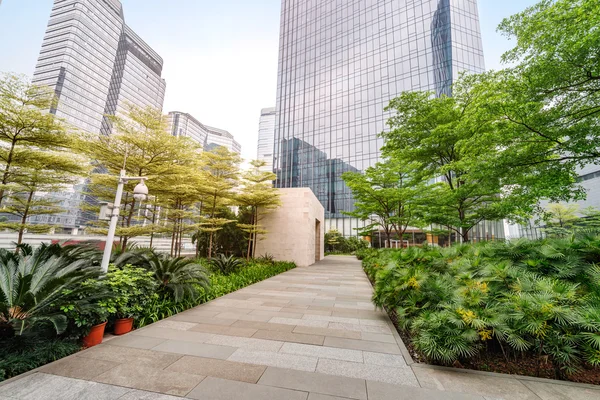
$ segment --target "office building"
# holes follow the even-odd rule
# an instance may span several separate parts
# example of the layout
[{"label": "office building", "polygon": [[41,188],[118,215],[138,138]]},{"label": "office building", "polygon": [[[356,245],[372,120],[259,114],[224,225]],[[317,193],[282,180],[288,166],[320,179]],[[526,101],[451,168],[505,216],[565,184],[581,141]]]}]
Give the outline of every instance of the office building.
[{"label": "office building", "polygon": [[236,154],[241,155],[241,146],[234,138],[232,134],[225,130],[220,129],[212,127],[205,125],[208,131],[207,137],[205,142],[204,149],[206,151],[210,151],[220,146],[227,148],[231,152],[238,153]]},{"label": "office building", "polygon": [[[125,23],[123,9],[119,0],[54,0],[53,6],[32,81],[36,84],[51,86],[54,90],[59,103],[48,111],[67,121],[73,128],[90,133],[112,134],[112,123],[105,115],[122,115],[130,104],[144,107],[149,106],[162,109],[166,83],[161,77],[163,62],[160,56],[129,27]],[[68,210],[63,214],[46,217],[37,223],[52,223],[57,225],[57,230],[75,231],[86,223],[87,217],[81,212],[78,201],[92,201],[81,194],[82,186],[78,186],[76,191],[68,190]],[[56,193],[57,200],[66,197]]]},{"label": "office building", "polygon": [[209,132],[205,125],[204,125],[192,116],[190,114],[177,111],[168,112],[169,124],[169,133],[178,137],[187,137],[194,141],[203,147],[207,139],[208,133]]},{"label": "office building", "polygon": [[209,151],[221,146],[225,147],[230,151],[241,154],[241,146],[228,131],[208,126],[199,121],[190,114],[178,111],[173,111],[168,113],[169,122],[168,127],[168,132],[174,136],[181,137],[188,137],[200,145],[204,151]]},{"label": "office building", "polygon": [[90,133],[111,133],[111,128],[104,115],[114,115],[125,110],[127,103],[162,109],[166,83],[161,77],[163,59],[125,24],[122,6],[118,0],[55,0],[33,77],[34,83],[53,87],[58,99],[58,105],[49,111],[65,120],[74,127]]},{"label": "office building", "polygon": [[265,162],[265,165],[260,169],[264,171],[273,171],[273,165],[274,138],[275,132],[275,121],[276,109],[274,108],[265,108],[261,110],[261,114],[259,122],[259,128],[257,148],[257,160]]},{"label": "office building", "polygon": [[[312,1],[282,0],[275,133],[274,169],[278,176],[276,187],[311,187],[325,208],[326,230],[335,228],[347,235],[355,234],[360,222],[346,217],[342,212],[353,210],[353,200],[350,191],[338,177],[346,170],[364,170],[378,162],[383,141],[378,134],[384,130],[390,114],[383,111],[389,101],[403,91],[424,90],[450,95],[452,83],[461,71],[484,72],[484,63],[476,0],[417,0],[401,2],[394,0],[367,1],[351,0],[347,1],[331,0]],[[297,138],[299,148],[293,152],[286,150],[293,138]],[[336,160],[335,173],[331,173],[331,164],[330,160]]]}]

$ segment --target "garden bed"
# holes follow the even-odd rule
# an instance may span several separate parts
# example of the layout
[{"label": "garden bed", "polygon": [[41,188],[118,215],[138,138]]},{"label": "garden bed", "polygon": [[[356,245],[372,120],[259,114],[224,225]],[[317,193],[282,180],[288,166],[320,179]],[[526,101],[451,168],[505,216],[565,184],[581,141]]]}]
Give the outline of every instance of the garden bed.
[{"label": "garden bed", "polygon": [[550,239],[535,241],[520,240],[512,243],[490,243],[452,247],[397,250],[369,250],[357,255],[374,287],[374,304],[386,309],[415,362],[469,369],[565,380],[600,385],[600,269],[596,266],[600,261],[600,238],[596,236],[581,236],[572,240]]}]

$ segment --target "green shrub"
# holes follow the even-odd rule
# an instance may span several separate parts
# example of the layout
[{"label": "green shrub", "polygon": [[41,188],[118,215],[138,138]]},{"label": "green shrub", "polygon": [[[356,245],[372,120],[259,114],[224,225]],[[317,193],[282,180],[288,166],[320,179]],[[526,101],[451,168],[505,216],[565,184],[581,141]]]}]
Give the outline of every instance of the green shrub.
[{"label": "green shrub", "polygon": [[29,246],[21,246],[18,253],[10,252],[4,249],[0,249],[0,323],[5,324],[5,329],[10,326],[14,329],[16,334],[22,334],[35,329],[38,324],[52,323],[57,334],[64,332],[67,327],[67,319],[60,309],[66,301],[66,293],[79,291],[82,282],[90,278],[95,279],[100,273],[99,268],[90,266],[85,260],[70,260],[59,255],[60,248],[55,245],[43,245],[34,250]]},{"label": "green shrub", "polygon": [[243,265],[243,261],[232,256],[227,257],[223,254],[219,254],[218,256],[210,260],[210,265],[213,271],[217,272],[224,275],[229,275],[235,272],[240,269]]},{"label": "green shrub", "polygon": [[158,297],[156,290],[158,285],[153,277],[154,273],[147,270],[141,267],[135,267],[131,265],[124,265],[122,268],[111,265],[105,279],[98,283],[105,286],[110,295],[98,304],[102,307],[106,308],[109,313],[117,318],[134,318],[140,315],[150,301]]},{"label": "green shrub", "polygon": [[164,296],[171,296],[176,302],[181,301],[186,297],[196,297],[199,293],[199,288],[206,288],[208,284],[207,272],[203,265],[198,260],[181,257],[174,258],[167,255],[153,253],[149,253],[144,257],[147,257],[147,267],[158,284],[160,294]]},{"label": "green shrub", "polygon": [[0,341],[0,381],[4,380],[57,360],[79,351],[81,347],[78,342],[54,339],[45,339],[26,337],[21,336],[5,341]]},{"label": "green shrub", "polygon": [[484,349],[496,349],[512,360],[522,357],[537,357],[541,363],[546,359],[552,360],[558,378],[578,370],[584,361],[593,366],[600,366],[600,249],[600,237],[587,235],[569,239],[549,239],[534,241],[522,239],[516,241],[458,245],[450,248],[410,248],[403,250],[385,250],[361,252],[364,270],[375,283],[374,300],[376,305],[396,313],[399,325],[409,333],[413,344],[428,360],[446,365],[474,356]]}]

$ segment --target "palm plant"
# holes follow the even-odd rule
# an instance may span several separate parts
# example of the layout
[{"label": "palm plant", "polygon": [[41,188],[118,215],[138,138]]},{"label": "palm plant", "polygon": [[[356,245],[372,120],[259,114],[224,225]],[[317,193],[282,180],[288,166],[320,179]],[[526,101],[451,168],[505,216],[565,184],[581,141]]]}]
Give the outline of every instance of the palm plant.
[{"label": "palm plant", "polygon": [[374,283],[374,304],[395,312],[400,327],[410,335],[413,344],[427,359],[447,365],[457,360],[470,358],[483,349],[495,348],[502,352],[507,362],[523,357],[533,357],[541,363],[552,361],[557,378],[562,378],[580,368],[583,362],[593,366],[600,366],[600,236],[581,232],[569,238],[553,238],[534,241],[523,239],[512,241],[457,246],[450,248],[414,248],[403,250],[374,253],[363,259],[363,266]]},{"label": "palm plant", "polygon": [[90,265],[89,261],[83,259],[77,260],[71,260],[58,256],[56,247],[52,245],[43,245],[35,250],[24,248],[18,253],[13,253],[0,248],[0,323],[11,326],[18,334],[22,334],[40,323],[50,323],[58,333],[63,333],[67,326],[67,318],[60,310],[60,305],[67,295],[66,292],[77,290],[79,284],[88,279],[98,277],[101,273],[100,269]]},{"label": "palm plant", "polygon": [[159,254],[150,252],[144,255],[147,264],[147,268],[151,271],[159,286],[159,292],[173,296],[175,302],[179,302],[188,296],[194,298],[198,296],[200,288],[208,289],[209,281],[205,268],[196,260],[183,257],[173,258],[167,255]]},{"label": "palm plant", "polygon": [[215,270],[219,272],[224,275],[229,275],[235,272],[243,266],[243,262],[239,259],[238,259],[233,256],[228,257],[223,254],[219,254],[218,257],[212,259],[210,262],[211,267]]}]

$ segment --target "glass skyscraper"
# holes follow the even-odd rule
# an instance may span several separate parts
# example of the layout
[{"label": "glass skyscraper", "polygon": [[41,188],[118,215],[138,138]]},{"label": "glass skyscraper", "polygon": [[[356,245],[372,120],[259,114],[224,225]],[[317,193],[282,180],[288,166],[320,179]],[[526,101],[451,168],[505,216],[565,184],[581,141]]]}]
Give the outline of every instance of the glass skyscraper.
[{"label": "glass skyscraper", "polygon": [[403,91],[426,90],[437,94],[451,95],[451,85],[461,71],[484,72],[484,63],[476,0],[282,0],[274,152],[274,171],[277,175],[276,187],[310,187],[325,207],[327,230],[335,228],[351,236],[360,222],[345,217],[341,212],[353,210],[352,195],[339,176],[346,171],[362,171],[378,162],[383,141],[378,134],[384,130],[390,114],[383,111],[389,101]]},{"label": "glass skyscraper", "polygon": [[[52,87],[58,99],[57,106],[48,111],[69,122],[70,126],[85,132],[108,134],[112,132],[111,121],[104,116],[123,114],[129,104],[152,107],[162,109],[166,84],[161,76],[163,59],[129,27],[125,23],[123,9],[119,0],[54,0],[53,6],[33,77],[33,83]],[[36,223],[52,224],[65,231],[75,231],[84,224],[86,219],[79,206],[87,198],[82,192],[84,185],[77,185],[55,196],[68,211],[58,215],[34,217],[31,222]]]},{"label": "glass skyscraper", "polygon": [[265,165],[259,169],[266,171],[273,171],[273,159],[274,137],[275,130],[276,108],[272,107],[273,108],[265,108],[261,110],[261,114],[259,122],[259,129],[257,147],[257,160],[264,161]]}]

